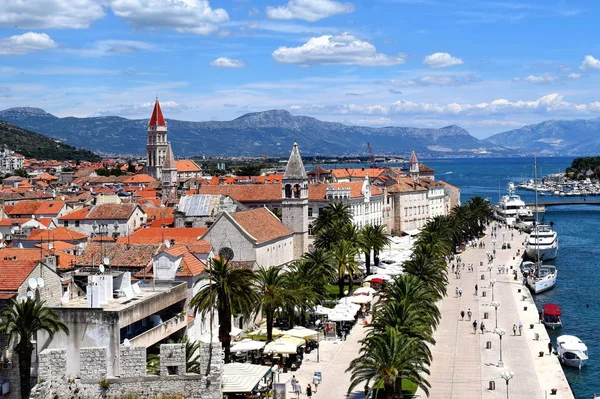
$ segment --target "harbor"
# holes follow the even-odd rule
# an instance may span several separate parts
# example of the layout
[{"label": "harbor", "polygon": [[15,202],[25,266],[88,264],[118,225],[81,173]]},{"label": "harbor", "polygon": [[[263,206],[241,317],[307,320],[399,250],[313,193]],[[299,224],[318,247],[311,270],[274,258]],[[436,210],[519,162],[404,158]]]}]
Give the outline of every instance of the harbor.
[{"label": "harbor", "polygon": [[[487,254],[495,246],[489,230],[484,239],[485,248],[468,248],[461,254],[462,262],[475,265],[473,272],[468,272],[468,267],[461,271],[460,279],[450,274],[449,293],[439,304],[443,319],[435,335],[436,345],[432,347],[433,359],[429,380],[431,384],[430,398],[502,398],[506,397],[525,398],[541,398],[552,397],[568,399],[574,397],[562,368],[555,353],[548,355],[549,336],[544,325],[539,322],[538,309],[528,289],[524,286],[520,275],[519,268],[527,234],[517,232],[511,241],[511,249],[496,249],[496,257],[492,263],[488,263]],[[497,233],[510,238],[513,231],[501,226]],[[462,319],[459,313],[472,311],[471,321],[466,316]],[[491,305],[495,300],[500,302],[496,309]],[[477,328],[474,335],[473,321],[477,321]],[[462,291],[462,295],[456,295],[455,287]],[[483,334],[480,329],[481,321],[485,326]],[[500,354],[500,341],[502,341],[502,354]],[[513,326],[518,326],[514,335]],[[479,288],[475,295],[475,285]]]}]

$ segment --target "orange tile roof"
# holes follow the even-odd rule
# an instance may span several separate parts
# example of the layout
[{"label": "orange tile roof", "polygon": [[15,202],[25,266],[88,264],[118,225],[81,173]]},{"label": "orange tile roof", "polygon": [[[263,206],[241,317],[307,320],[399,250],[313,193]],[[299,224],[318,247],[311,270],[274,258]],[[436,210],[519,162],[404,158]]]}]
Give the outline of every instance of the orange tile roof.
[{"label": "orange tile roof", "polygon": [[37,248],[41,248],[45,250],[50,250],[50,245],[54,251],[61,251],[70,250],[78,247],[76,245],[62,241],[54,241],[52,242],[46,242],[35,244],[36,249]]},{"label": "orange tile roof", "polygon": [[59,253],[55,253],[55,255],[57,259],[57,268],[60,270],[68,270],[74,268],[77,262],[78,256],[77,256],[62,252],[57,252]]},{"label": "orange tile roof", "polygon": [[148,222],[160,219],[170,218],[174,218],[174,208],[170,207],[152,207],[142,206],[142,210],[146,213]]},{"label": "orange tile roof", "polygon": [[145,184],[153,182],[157,180],[146,174],[137,174],[132,176],[131,176],[123,180],[123,183],[128,184]]},{"label": "orange tile roof", "polygon": [[250,210],[231,213],[230,216],[247,232],[256,239],[258,244],[293,235],[292,231],[282,224],[281,221],[266,208],[256,208]]},{"label": "orange tile roof", "polygon": [[[355,182],[333,183],[313,184],[309,184],[309,188],[308,192],[310,200],[322,200],[326,198],[326,193],[328,186],[336,189],[341,189],[350,188],[350,198],[358,198],[363,197],[362,189],[363,185],[363,181],[353,181]],[[372,185],[370,187],[371,191],[371,195],[378,195],[382,194],[382,190],[379,188]]]},{"label": "orange tile roof", "polygon": [[33,271],[39,262],[35,261],[3,260],[5,259],[0,256],[0,291],[16,292]]},{"label": "orange tile roof", "polygon": [[[165,252],[176,258],[182,257],[182,261],[180,264],[180,270],[177,270],[176,277],[193,277],[204,273],[207,268],[204,262],[201,261],[193,255],[186,245],[177,245],[166,250]],[[153,274],[153,268],[151,263],[145,269],[138,272],[135,276],[138,278],[152,278]]]},{"label": "orange tile roof", "polygon": [[6,262],[5,258],[9,258],[21,262],[33,261],[38,262],[40,261],[41,257],[40,249],[30,248],[0,248],[0,262]]},{"label": "orange tile roof", "polygon": [[388,190],[389,193],[404,192],[423,191],[427,191],[428,189],[422,182],[416,181],[410,178],[411,177],[402,176],[395,178],[396,184],[389,187]]},{"label": "orange tile roof", "polygon": [[7,213],[14,216],[18,215],[20,216],[25,215],[29,216],[33,215],[52,214],[57,215],[64,206],[66,202],[62,201],[34,201],[26,200],[24,201],[20,201]]},{"label": "orange tile roof", "polygon": [[90,207],[82,207],[72,212],[62,216],[57,219],[60,220],[84,220],[89,212]]},{"label": "orange tile roof", "polygon": [[344,169],[332,169],[331,172],[334,177],[339,178],[364,178],[368,174],[369,177],[376,177],[383,173],[388,169],[385,168],[348,168]]},{"label": "orange tile roof", "polygon": [[200,167],[192,160],[177,160],[175,161],[176,165],[176,168],[178,172],[200,172]]},{"label": "orange tile roof", "polygon": [[44,173],[40,175],[33,178],[32,180],[44,180],[51,181],[58,180],[58,178],[54,176],[47,173]]},{"label": "orange tile roof", "polygon": [[161,244],[166,240],[175,240],[176,243],[192,243],[198,241],[199,237],[205,234],[208,229],[206,228],[143,228],[136,231],[126,237],[119,237],[117,241],[119,243]]},{"label": "orange tile roof", "polygon": [[44,241],[80,241],[85,240],[89,237],[84,234],[78,232],[64,227],[58,227],[54,229],[48,230],[33,229],[30,235],[26,239],[26,241],[35,241],[39,242]]},{"label": "orange tile roof", "polygon": [[159,244],[139,244],[113,243],[91,243],[86,248],[82,255],[76,261],[78,266],[89,266],[98,265],[105,257],[109,258],[111,267],[121,267],[144,268],[151,262],[152,258],[156,253],[160,246]]},{"label": "orange tile roof", "polygon": [[26,223],[30,221],[32,219],[26,218],[3,218],[5,219],[0,219],[0,226],[5,227],[12,226],[16,223],[17,225],[21,225]]},{"label": "orange tile roof", "polygon": [[174,223],[174,217],[169,217],[171,218],[162,218],[156,219],[150,223],[150,227],[153,228],[161,228],[164,226],[171,227]]},{"label": "orange tile roof", "polygon": [[134,204],[100,204],[93,206],[85,219],[92,220],[127,220],[138,206]]},{"label": "orange tile roof", "polygon": [[48,227],[53,223],[53,219],[51,218],[37,218],[36,220],[42,225],[46,227]]}]

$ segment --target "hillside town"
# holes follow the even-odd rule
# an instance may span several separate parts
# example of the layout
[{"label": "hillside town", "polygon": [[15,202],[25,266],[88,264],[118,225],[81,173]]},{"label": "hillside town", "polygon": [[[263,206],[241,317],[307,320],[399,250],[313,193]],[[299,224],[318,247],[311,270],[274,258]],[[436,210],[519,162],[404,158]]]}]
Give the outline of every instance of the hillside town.
[{"label": "hillside town", "polygon": [[[218,322],[223,313],[198,299],[198,294],[212,288],[210,275],[220,259],[236,270],[263,273],[290,270],[315,249],[316,230],[322,231],[322,216],[342,203],[356,232],[377,228],[391,238],[383,248],[363,248],[349,253],[348,264],[367,255],[366,272],[340,271],[341,284],[369,275],[371,251],[377,265],[380,251],[415,236],[432,218],[449,215],[460,202],[460,189],[435,178],[434,170],[420,162],[413,151],[406,171],[393,167],[327,169],[319,165],[307,171],[301,155],[301,143],[289,143],[290,153],[284,172],[249,176],[207,176],[193,159],[177,159],[168,140],[168,128],[157,98],[147,126],[146,161],[129,165],[110,158],[98,163],[26,159],[6,148],[0,153],[0,172],[26,171],[3,179],[0,194],[0,309],[10,308],[13,303],[42,303],[57,315],[65,329],[37,331],[31,336],[30,374],[24,374],[14,338],[0,334],[2,397],[17,398],[33,386],[32,397],[41,398],[66,395],[70,388],[81,390],[83,398],[99,387],[89,381],[104,381],[114,398],[133,392],[142,396],[145,388],[156,385],[154,394],[178,392],[179,386],[198,386],[198,392],[188,397],[211,398],[271,392],[275,380],[266,378],[271,372],[277,350],[264,351],[264,341],[248,339],[264,334],[267,341],[282,334],[273,325],[273,313],[234,311],[227,323]],[[344,339],[349,327],[330,318],[339,335],[328,336],[321,323],[290,339],[294,350],[279,358],[281,368],[302,368],[300,348],[307,353],[323,339]],[[199,377],[186,377],[185,342],[197,344],[197,359],[203,370]],[[222,341],[222,324],[229,324],[235,362],[230,362],[228,345],[223,363],[218,342]],[[180,376],[161,383],[149,378],[153,358],[160,358],[159,375]],[[352,302],[350,322],[365,308]],[[269,361],[257,361],[257,352],[272,355]],[[97,171],[117,168],[119,173],[103,175]],[[133,376],[139,386],[132,387]]]}]

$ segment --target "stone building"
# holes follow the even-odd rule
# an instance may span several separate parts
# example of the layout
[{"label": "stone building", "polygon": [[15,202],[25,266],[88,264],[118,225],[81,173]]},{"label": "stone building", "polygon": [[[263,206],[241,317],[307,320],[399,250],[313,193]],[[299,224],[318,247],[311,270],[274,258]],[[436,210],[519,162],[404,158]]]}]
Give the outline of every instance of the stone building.
[{"label": "stone building", "polygon": [[298,149],[298,144],[294,143],[285,171],[282,181],[282,207],[281,211],[283,224],[293,232],[293,258],[297,259],[301,258],[308,248],[308,233],[309,229],[308,214],[308,177],[304,167],[303,162]]},{"label": "stone building", "polygon": [[177,170],[176,165],[170,143],[168,143],[167,150],[162,168],[162,177],[161,181],[162,193],[162,202],[166,204],[169,203],[175,203],[177,200],[178,187]]},{"label": "stone building", "polygon": [[84,234],[91,236],[105,236],[121,237],[126,236],[145,224],[147,219],[145,212],[137,204],[123,204],[105,203],[82,208],[58,218],[58,222],[59,226],[67,227]]},{"label": "stone building", "polygon": [[0,173],[9,173],[17,169],[22,169],[24,166],[24,156],[8,149],[6,145],[0,150]]},{"label": "stone building", "polygon": [[231,198],[224,195],[200,194],[195,194],[181,197],[174,213],[174,221],[175,227],[199,228],[208,227],[214,223],[221,213],[225,211],[231,213],[241,210],[246,210],[247,208]]},{"label": "stone building", "polygon": [[147,131],[148,135],[147,146],[147,155],[145,173],[159,181],[162,177],[162,170],[168,147],[167,132],[167,124],[163,116],[161,108],[157,97],[156,100],[151,117],[149,121]]}]

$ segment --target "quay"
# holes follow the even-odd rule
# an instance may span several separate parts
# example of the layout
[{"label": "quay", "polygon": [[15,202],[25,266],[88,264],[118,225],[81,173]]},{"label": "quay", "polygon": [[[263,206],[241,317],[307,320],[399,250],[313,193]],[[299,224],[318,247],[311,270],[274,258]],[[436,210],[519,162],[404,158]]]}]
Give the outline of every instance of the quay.
[{"label": "quay", "polygon": [[[430,398],[465,399],[525,398],[530,399],[542,398],[575,399],[556,354],[548,355],[549,337],[543,324],[539,323],[538,310],[528,289],[523,285],[519,268],[521,259],[516,252],[523,253],[526,235],[501,225],[496,233],[501,237],[505,233],[506,242],[511,244],[512,249],[500,249],[502,245],[496,244],[496,257],[492,263],[488,264],[486,252],[492,252],[494,247],[489,228],[484,239],[485,249],[469,248],[460,255],[464,264],[474,264],[474,271],[462,270],[460,280],[449,270],[448,294],[438,305],[443,316],[434,337],[437,343],[432,347],[433,360],[430,369],[431,375],[427,378],[431,385]],[[501,302],[497,309],[497,325],[506,331],[501,340],[494,331],[496,324],[496,311],[491,303],[493,299]],[[507,382],[501,376],[502,371],[512,371],[515,375]],[[472,332],[474,319],[478,323],[476,335]],[[479,328],[481,321],[486,326],[483,335]],[[501,341],[503,366],[499,367]],[[455,295],[456,286],[462,290],[462,296]],[[470,322],[466,313],[470,308],[473,314]],[[498,268],[502,264],[507,273],[499,273]],[[460,310],[465,310],[464,322],[460,316]],[[427,397],[422,391],[417,391],[421,398]],[[513,325],[517,326],[517,334],[513,335]],[[518,330],[519,322],[523,325],[522,332]],[[517,281],[513,275],[513,270],[517,270]],[[479,288],[475,296],[475,284]],[[514,239],[509,239],[514,232]]]}]

